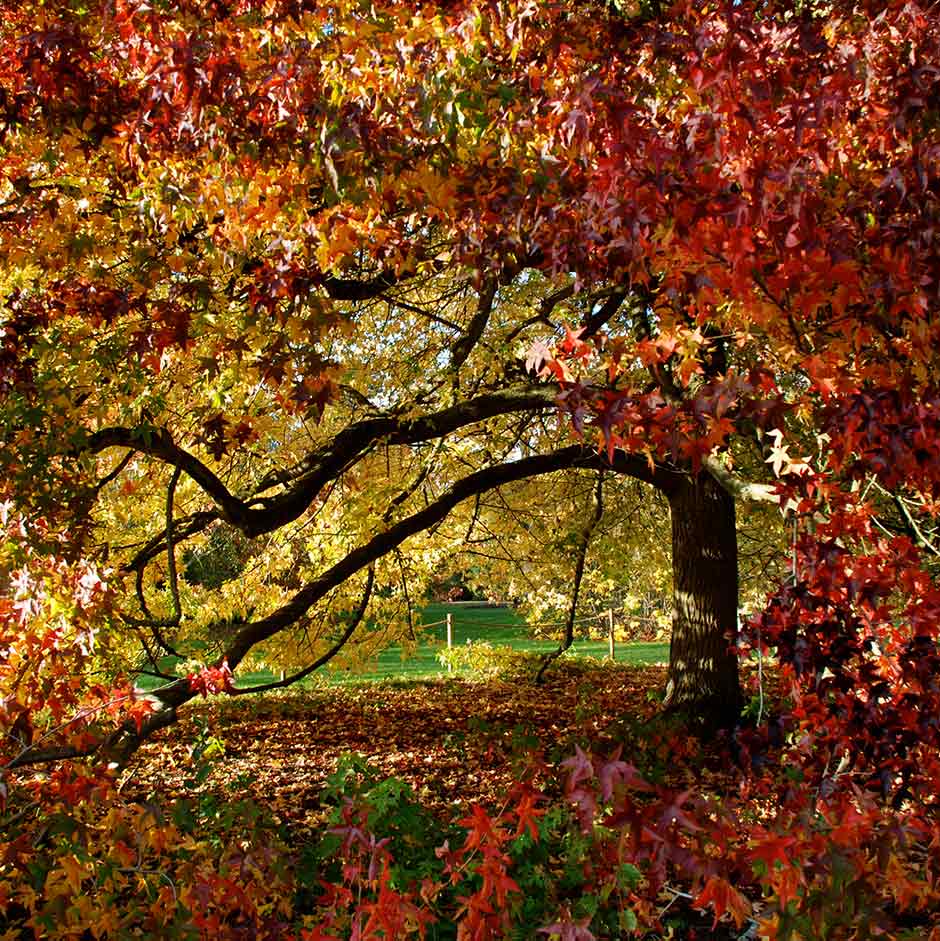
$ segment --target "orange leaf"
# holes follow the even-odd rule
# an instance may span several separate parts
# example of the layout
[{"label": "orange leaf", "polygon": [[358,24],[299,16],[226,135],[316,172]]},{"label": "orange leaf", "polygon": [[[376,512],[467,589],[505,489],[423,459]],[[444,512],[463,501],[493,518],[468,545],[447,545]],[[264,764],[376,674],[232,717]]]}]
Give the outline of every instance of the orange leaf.
[{"label": "orange leaf", "polygon": [[714,928],[718,921],[725,913],[729,913],[734,920],[736,927],[740,928],[746,918],[751,916],[751,906],[745,897],[735,889],[724,879],[718,876],[712,876],[706,883],[705,887],[693,903],[694,907],[701,909],[711,904],[715,912]]}]

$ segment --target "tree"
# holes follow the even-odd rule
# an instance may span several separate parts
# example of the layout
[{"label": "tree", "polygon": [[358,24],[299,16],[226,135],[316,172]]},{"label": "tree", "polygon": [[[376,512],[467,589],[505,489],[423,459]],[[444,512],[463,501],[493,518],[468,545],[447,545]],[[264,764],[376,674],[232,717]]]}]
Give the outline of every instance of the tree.
[{"label": "tree", "polygon": [[[497,487],[578,468],[627,475],[656,487],[670,503],[676,608],[670,681],[672,703],[727,725],[738,712],[736,498],[791,500],[804,523],[821,515],[829,539],[844,539],[831,508],[853,482],[873,478],[909,510],[902,524],[924,534],[937,510],[932,376],[936,374],[936,18],[913,5],[830,4],[822,13],[769,4],[620,8],[552,3],[412,7],[398,4],[184,3],[170,10],[122,1],[79,9],[56,3],[4,5],[2,91],[4,342],[0,363],[6,487],[15,510],[42,522],[42,542],[112,569],[114,659],[141,648],[144,668],[159,674],[166,652],[214,665],[191,681],[167,676],[156,710],[108,741],[119,758],[193,696],[253,655],[309,669],[337,652],[356,628],[410,610],[409,587],[461,541],[474,498]],[[250,541],[237,577],[213,584],[186,574],[186,559],[210,552],[222,526]],[[50,754],[38,746],[11,759],[21,765]],[[739,469],[762,468],[758,481],[742,479]],[[569,421],[582,443],[566,443]]]}]

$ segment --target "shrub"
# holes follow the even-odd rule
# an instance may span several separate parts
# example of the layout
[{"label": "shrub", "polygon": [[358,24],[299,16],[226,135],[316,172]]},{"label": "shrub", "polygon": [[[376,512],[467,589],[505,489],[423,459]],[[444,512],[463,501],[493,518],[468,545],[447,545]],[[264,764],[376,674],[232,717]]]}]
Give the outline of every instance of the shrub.
[{"label": "shrub", "polygon": [[529,676],[538,669],[542,658],[537,654],[518,650],[507,645],[496,645],[484,640],[468,640],[466,644],[442,649],[438,654],[439,662],[449,669],[476,679],[484,680],[498,677]]}]

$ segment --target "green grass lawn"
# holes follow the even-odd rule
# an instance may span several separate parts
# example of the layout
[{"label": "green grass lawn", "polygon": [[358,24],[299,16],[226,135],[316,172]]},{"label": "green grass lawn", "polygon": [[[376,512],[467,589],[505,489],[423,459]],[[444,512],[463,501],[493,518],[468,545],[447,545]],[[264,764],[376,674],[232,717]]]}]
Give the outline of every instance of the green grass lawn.
[{"label": "green grass lawn", "polygon": [[[496,646],[508,646],[523,652],[547,652],[557,648],[558,640],[536,637],[516,611],[511,608],[476,607],[471,605],[430,604],[422,611],[422,624],[431,624],[445,620],[448,612],[452,614],[454,646],[461,645],[469,641],[486,641]],[[446,675],[447,671],[438,660],[438,652],[446,645],[446,629],[444,624],[439,624],[423,634],[425,640],[403,659],[402,648],[397,645],[388,647],[380,653],[372,668],[359,672],[333,671],[325,668],[317,674],[321,683],[324,677],[335,683],[429,678]],[[642,664],[668,662],[669,643],[617,644],[616,662]],[[608,653],[607,639],[578,639],[577,634],[573,647],[576,654],[605,659]],[[239,674],[238,685],[246,686],[270,682],[278,677],[268,670]],[[153,677],[141,676],[137,685],[150,690],[161,684]]]},{"label": "green grass lawn", "polygon": [[[508,646],[523,652],[547,652],[557,648],[558,640],[535,637],[514,608],[488,608],[466,605],[430,604],[423,611],[422,620],[426,625],[445,620],[448,612],[452,614],[454,646],[464,644],[468,641],[486,641],[496,646]],[[446,643],[446,625],[440,624],[430,629],[436,643],[426,642],[404,661],[400,646],[391,646],[380,654],[374,669],[350,676],[354,680],[380,680],[444,675],[446,670],[437,659],[438,652]],[[618,662],[649,663],[668,661],[668,643],[619,644],[616,653]],[[609,652],[606,639],[575,639],[574,650],[580,655],[605,658]]]}]

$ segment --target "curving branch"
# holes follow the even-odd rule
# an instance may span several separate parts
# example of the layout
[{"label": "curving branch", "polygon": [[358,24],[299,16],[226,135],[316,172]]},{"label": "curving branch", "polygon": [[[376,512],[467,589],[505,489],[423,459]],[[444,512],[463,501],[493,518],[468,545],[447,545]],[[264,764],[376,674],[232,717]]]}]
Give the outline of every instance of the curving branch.
[{"label": "curving branch", "polygon": [[[209,510],[198,512],[175,519],[172,530],[172,538],[178,543],[204,530],[212,523],[220,519],[219,512]],[[165,545],[165,533],[153,535],[123,568],[126,572],[139,571],[150,561],[162,552]]]},{"label": "curving branch", "polygon": [[[176,721],[176,708],[193,696],[186,681],[178,681],[163,689],[167,690],[167,698],[160,708],[143,718],[139,725],[134,721],[128,721],[108,736],[79,747],[71,745],[61,746],[51,745],[44,747],[42,743],[55,733],[49,733],[38,742],[26,747],[3,767],[10,770],[21,767],[87,757],[103,752],[121,765],[151,733]],[[74,717],[54,731],[59,731],[66,726],[88,717],[87,711]]]},{"label": "curving branch", "polygon": [[606,325],[617,312],[628,295],[627,291],[616,291],[610,295],[597,311],[584,318],[582,322],[580,338],[584,339],[594,336],[602,327]]},{"label": "curving branch", "polygon": [[[940,548],[926,536],[918,524],[902,496],[897,493],[892,493],[891,498],[900,512],[905,522],[907,531],[915,544],[920,548],[940,558]],[[879,486],[882,492],[888,493],[885,489]]]},{"label": "curving branch", "polygon": [[381,299],[386,301],[391,306],[407,310],[458,333],[462,330],[459,324],[440,315],[431,312],[419,306],[410,303],[399,298],[382,294]]},{"label": "curving branch", "polygon": [[361,301],[376,298],[398,283],[403,279],[392,272],[386,271],[366,280],[346,279],[330,276],[322,278],[322,284],[328,295],[332,300],[347,301]]},{"label": "curving branch", "polygon": [[451,368],[456,375],[479,341],[485,329],[492,311],[498,287],[496,279],[491,278],[484,283],[479,295],[477,309],[466,330],[454,343],[451,347]]},{"label": "curving branch", "polygon": [[[91,434],[85,447],[94,454],[113,446],[132,446],[140,452],[179,467],[190,476],[217,505],[217,516],[194,516],[189,518],[187,534],[199,531],[216,518],[222,518],[251,538],[273,531],[297,519],[326,484],[348,469],[377,444],[414,444],[436,439],[461,428],[493,417],[518,411],[547,410],[556,406],[557,388],[547,384],[518,386],[473,397],[436,412],[414,418],[395,416],[365,419],[349,426],[293,468],[267,476],[257,484],[255,495],[245,501],[233,495],[211,469],[175,443],[166,429],[105,428]],[[132,569],[152,558],[162,550],[152,540],[135,558]],[[288,490],[270,497],[258,495],[277,485],[290,483]]]},{"label": "curving branch", "polygon": [[290,686],[308,676],[334,658],[342,649],[362,622],[365,615],[374,585],[375,570],[373,565],[368,568],[368,577],[361,601],[342,635],[326,652],[305,668],[281,680],[249,687],[240,688],[236,687],[230,690],[230,695],[236,696],[261,692]]},{"label": "curving branch", "polygon": [[213,471],[197,458],[177,445],[168,430],[156,427],[136,428],[113,426],[96,431],[89,435],[84,449],[92,453],[98,453],[114,446],[131,448],[180,468],[211,497],[226,520],[237,526],[243,520],[246,509],[245,504],[231,493]]},{"label": "curving branch", "polygon": [[550,316],[556,305],[562,301],[572,297],[574,293],[574,284],[573,282],[544,297],[539,305],[538,312],[521,323],[508,334],[504,342],[508,345],[520,335],[525,329],[537,323],[542,323],[555,330],[555,324],[551,321]]},{"label": "curving branch", "polygon": [[[165,627],[178,627],[182,618],[182,608],[180,600],[174,540],[174,503],[176,488],[182,472],[181,467],[175,466],[167,489],[166,508],[165,549],[167,554],[168,576],[173,608],[173,613],[170,618],[158,619],[152,615],[147,604],[143,583],[144,566],[137,568],[135,582],[136,592],[145,620],[126,618],[127,622],[133,626],[149,627],[157,644],[165,653],[182,658],[181,654],[167,641],[161,629]],[[149,649],[147,654],[156,667]]]},{"label": "curving branch", "polygon": [[745,481],[735,475],[716,457],[710,455],[702,458],[702,464],[728,494],[734,498],[754,502],[780,503],[780,493],[777,485],[764,484]]},{"label": "curving branch", "polygon": [[182,610],[180,601],[175,549],[173,537],[173,518],[175,491],[181,474],[181,467],[175,466],[167,491],[166,508],[166,543],[168,574],[171,596],[173,604],[173,615],[169,621],[170,625],[175,626],[179,624],[182,616]]},{"label": "curving branch", "polygon": [[128,465],[136,452],[135,450],[129,450],[113,470],[95,484],[94,491],[96,495],[100,493],[102,489],[118,477]]}]

